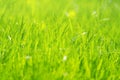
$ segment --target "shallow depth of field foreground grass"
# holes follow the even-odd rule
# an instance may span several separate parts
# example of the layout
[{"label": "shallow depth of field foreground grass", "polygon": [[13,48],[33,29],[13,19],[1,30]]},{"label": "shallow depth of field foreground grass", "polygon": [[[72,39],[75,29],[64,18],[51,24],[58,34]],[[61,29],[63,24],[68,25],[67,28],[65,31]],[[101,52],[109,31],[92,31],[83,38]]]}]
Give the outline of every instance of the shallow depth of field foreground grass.
[{"label": "shallow depth of field foreground grass", "polygon": [[120,80],[120,0],[0,0],[0,80]]}]

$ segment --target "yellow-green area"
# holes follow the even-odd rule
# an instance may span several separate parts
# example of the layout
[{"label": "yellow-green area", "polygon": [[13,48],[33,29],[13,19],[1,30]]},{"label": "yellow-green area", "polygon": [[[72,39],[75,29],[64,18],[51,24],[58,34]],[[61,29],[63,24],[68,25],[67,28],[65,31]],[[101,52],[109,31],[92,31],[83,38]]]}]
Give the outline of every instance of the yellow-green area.
[{"label": "yellow-green area", "polygon": [[120,80],[120,0],[0,0],[0,80]]}]

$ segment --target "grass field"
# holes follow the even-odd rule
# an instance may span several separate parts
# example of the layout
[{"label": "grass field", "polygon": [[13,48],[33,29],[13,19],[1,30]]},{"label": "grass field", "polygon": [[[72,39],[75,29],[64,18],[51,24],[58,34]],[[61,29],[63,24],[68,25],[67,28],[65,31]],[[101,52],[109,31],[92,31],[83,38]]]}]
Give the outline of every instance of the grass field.
[{"label": "grass field", "polygon": [[120,0],[0,0],[0,80],[120,80]]}]

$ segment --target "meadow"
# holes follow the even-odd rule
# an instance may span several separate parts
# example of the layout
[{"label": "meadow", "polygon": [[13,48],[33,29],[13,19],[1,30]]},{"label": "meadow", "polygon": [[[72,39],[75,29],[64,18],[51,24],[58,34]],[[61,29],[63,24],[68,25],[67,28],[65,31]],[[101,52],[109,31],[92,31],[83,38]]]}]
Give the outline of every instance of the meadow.
[{"label": "meadow", "polygon": [[0,80],[120,80],[120,0],[0,0]]}]

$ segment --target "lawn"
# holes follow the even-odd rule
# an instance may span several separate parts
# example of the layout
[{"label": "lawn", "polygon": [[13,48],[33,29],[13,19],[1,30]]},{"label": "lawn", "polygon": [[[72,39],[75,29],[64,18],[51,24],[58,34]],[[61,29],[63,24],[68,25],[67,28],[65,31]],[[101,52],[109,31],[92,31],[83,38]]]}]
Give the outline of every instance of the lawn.
[{"label": "lawn", "polygon": [[0,0],[0,80],[120,80],[120,0]]}]

